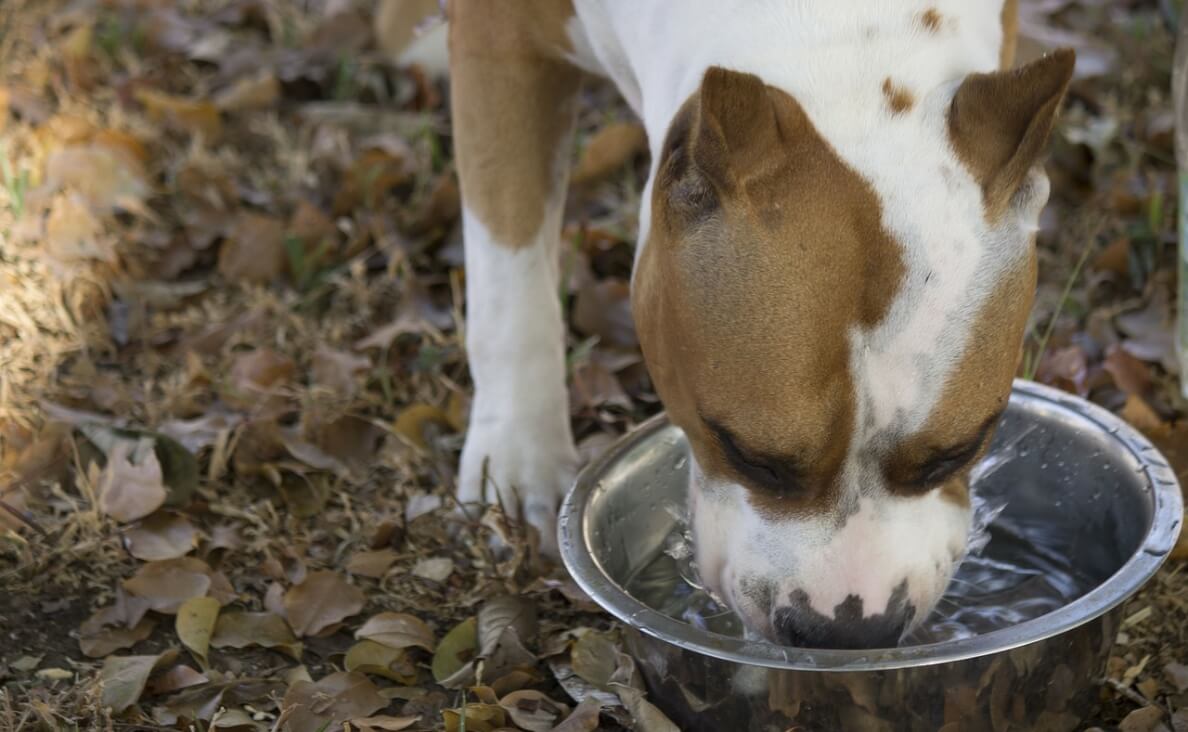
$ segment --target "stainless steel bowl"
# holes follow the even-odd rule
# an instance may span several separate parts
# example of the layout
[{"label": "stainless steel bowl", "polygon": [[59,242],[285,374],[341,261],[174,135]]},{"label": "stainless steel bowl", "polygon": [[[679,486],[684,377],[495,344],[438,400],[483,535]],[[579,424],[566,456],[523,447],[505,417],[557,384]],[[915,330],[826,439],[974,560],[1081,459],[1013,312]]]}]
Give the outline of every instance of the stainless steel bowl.
[{"label": "stainless steel bowl", "polygon": [[1057,730],[1073,730],[1091,711],[1097,694],[1092,681],[1100,677],[1114,641],[1122,604],[1154,574],[1176,542],[1183,514],[1180,488],[1164,459],[1145,438],[1110,413],[1083,400],[1037,384],[1018,381],[987,460],[1000,459],[997,469],[976,484],[979,491],[1005,491],[1010,499],[1005,511],[1048,522],[1053,544],[1100,584],[1064,607],[1032,620],[964,640],[878,650],[797,649],[714,634],[660,613],[627,593],[621,584],[657,553],[677,522],[671,507],[683,508],[687,483],[687,444],[682,433],[659,415],[626,437],[582,472],[560,511],[559,536],[563,560],[580,587],[625,625],[626,638],[648,685],[652,700],[686,730]]}]

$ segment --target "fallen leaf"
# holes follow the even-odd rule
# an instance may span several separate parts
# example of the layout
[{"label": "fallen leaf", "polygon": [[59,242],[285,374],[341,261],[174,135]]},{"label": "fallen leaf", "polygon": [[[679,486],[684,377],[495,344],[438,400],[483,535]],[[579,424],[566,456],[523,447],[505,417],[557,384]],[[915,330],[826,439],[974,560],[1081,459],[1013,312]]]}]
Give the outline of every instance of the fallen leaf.
[{"label": "fallen leaf", "polygon": [[600,719],[601,703],[593,697],[587,697],[558,725],[554,728],[553,732],[595,732],[598,728]]},{"label": "fallen leaf", "polygon": [[362,732],[398,732],[413,726],[420,720],[421,716],[407,716],[397,717],[380,715],[366,718],[357,718],[349,720],[350,725],[357,728]]},{"label": "fallen leaf", "polygon": [[470,703],[459,709],[442,709],[442,715],[446,732],[494,732],[506,725],[506,713],[504,709],[496,704]]},{"label": "fallen leaf", "polygon": [[1163,710],[1156,706],[1151,705],[1131,711],[1120,723],[1118,729],[1122,732],[1153,732],[1161,722],[1164,714]]},{"label": "fallen leaf", "polygon": [[391,612],[384,612],[374,616],[355,632],[355,638],[370,640],[392,648],[401,649],[409,647],[419,647],[433,653],[435,645],[432,630],[421,620],[408,614]]},{"label": "fallen leaf", "polygon": [[412,571],[412,575],[437,582],[444,582],[454,571],[454,561],[447,557],[437,557],[435,558],[423,558],[417,561]]},{"label": "fallen leaf", "polygon": [[152,515],[135,525],[124,530],[123,534],[124,546],[133,557],[146,561],[153,561],[178,558],[188,553],[197,545],[197,531],[185,517],[178,514],[167,512],[160,512]]},{"label": "fallen leaf", "polygon": [[124,657],[108,657],[98,674],[98,683],[101,690],[101,704],[116,713],[121,712],[137,702],[144,690],[149,677],[155,668],[171,662],[177,655],[175,651],[168,651],[162,654]]},{"label": "fallen leaf", "polygon": [[548,732],[556,727],[557,723],[568,713],[568,706],[553,700],[541,692],[533,690],[521,690],[505,695],[498,703],[508,714],[517,726],[530,732]]},{"label": "fallen leaf", "polygon": [[394,431],[414,445],[422,449],[427,447],[425,436],[425,427],[429,424],[449,426],[449,419],[445,412],[438,407],[426,404],[413,404],[402,410],[398,415],[393,426]]},{"label": "fallen leaf", "polygon": [[145,517],[157,510],[165,501],[166,493],[161,466],[153,449],[153,441],[142,437],[139,441],[122,440],[116,443],[107,455],[107,461],[99,480],[98,489],[100,511],[122,522],[132,521]]},{"label": "fallen leaf", "polygon": [[148,685],[148,690],[155,695],[161,695],[208,683],[210,680],[207,676],[184,664],[179,664],[151,680]]},{"label": "fallen leaf", "polygon": [[478,650],[477,639],[477,618],[469,618],[451,629],[439,643],[433,657],[431,668],[435,680],[440,683],[464,668],[475,656]]},{"label": "fallen leaf", "polygon": [[211,570],[205,562],[193,557],[183,557],[178,559],[156,561],[145,564],[131,577],[123,581],[122,587],[130,593],[147,601],[150,609],[166,614],[175,614],[185,601],[195,597],[210,595],[224,604],[235,597],[234,590],[222,574]]},{"label": "fallen leaf", "polygon": [[607,178],[625,165],[630,159],[646,150],[647,139],[643,126],[637,122],[617,121],[604,126],[590,137],[583,149],[571,176],[571,183],[577,185],[585,185]]},{"label": "fallen leaf", "polygon": [[176,631],[182,643],[195,657],[204,668],[207,666],[207,657],[211,639],[216,623],[221,605],[215,598],[202,596],[189,599],[178,608],[176,620]]},{"label": "fallen leaf", "polygon": [[282,617],[272,612],[228,612],[220,614],[212,635],[210,643],[214,648],[242,648],[254,645],[262,647],[279,649],[297,660],[301,657],[303,647]]},{"label": "fallen leaf", "polygon": [[383,577],[397,557],[397,553],[391,549],[383,549],[372,551],[362,551],[354,553],[348,561],[346,568],[349,573],[366,577],[377,578]]},{"label": "fallen leaf", "polygon": [[217,140],[222,132],[222,121],[217,107],[210,102],[186,99],[143,87],[135,90],[134,97],[144,106],[150,119],[173,126],[188,133],[201,135],[209,142]]},{"label": "fallen leaf", "polygon": [[417,678],[416,666],[408,657],[405,649],[391,647],[369,640],[361,640],[353,645],[347,652],[343,662],[345,670],[378,675],[405,685],[415,683]]},{"label": "fallen leaf", "polygon": [[213,100],[216,107],[225,112],[234,112],[250,110],[266,109],[275,105],[281,96],[281,86],[272,70],[265,68],[252,75],[243,76],[230,86],[218,93]]},{"label": "fallen leaf", "polygon": [[281,709],[289,711],[287,731],[292,732],[323,732],[353,718],[365,717],[387,706],[387,700],[382,697],[375,686],[365,675],[353,672],[336,672],[314,683],[306,681],[297,681],[288,688],[281,703]]},{"label": "fallen leaf", "polygon": [[285,231],[283,222],[277,218],[257,213],[244,212],[240,214],[228,236],[221,245],[218,258],[218,272],[230,281],[257,283],[268,283],[278,279],[285,270],[287,259],[285,247]]},{"label": "fallen leaf", "polygon": [[336,573],[324,570],[310,573],[304,581],[291,588],[283,597],[287,620],[298,636],[315,635],[322,630],[362,610],[366,600],[363,593]]},{"label": "fallen leaf", "polygon": [[82,623],[79,629],[79,646],[84,655],[94,658],[106,656],[115,651],[132,646],[136,643],[149,637],[155,625],[155,621],[144,616],[131,628],[125,627],[122,614],[117,606],[111,605],[98,610]]}]

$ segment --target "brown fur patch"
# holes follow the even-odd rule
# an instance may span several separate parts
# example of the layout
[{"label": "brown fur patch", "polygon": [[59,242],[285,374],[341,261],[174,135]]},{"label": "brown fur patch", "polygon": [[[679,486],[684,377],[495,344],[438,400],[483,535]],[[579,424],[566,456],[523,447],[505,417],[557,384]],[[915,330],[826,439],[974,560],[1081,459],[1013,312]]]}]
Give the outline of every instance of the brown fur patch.
[{"label": "brown fur patch", "polygon": [[1036,259],[1033,242],[1027,259],[1005,275],[1003,281],[991,294],[970,326],[965,352],[956,365],[925,427],[917,433],[891,447],[885,462],[885,470],[892,492],[911,495],[934,487],[914,484],[910,481],[929,461],[930,456],[948,451],[982,437],[980,448],[941,485],[942,495],[953,499],[968,491],[968,473],[986,451],[993,433],[993,419],[1005,409],[1021,351],[1024,334],[1036,287]]},{"label": "brown fur patch", "polygon": [[943,23],[943,18],[936,8],[929,8],[921,13],[919,17],[920,24],[928,31],[932,33],[938,33]]},{"label": "brown fur patch", "polygon": [[957,155],[981,185],[988,219],[994,220],[1005,211],[1011,198],[1043,151],[1072,73],[1075,57],[1072,51],[1066,49],[1057,51],[1019,69],[967,76],[955,95],[948,113],[949,134]]},{"label": "brown fur patch", "polygon": [[1014,62],[1017,45],[1018,17],[1018,0],[1004,0],[1001,16],[1001,21],[1003,32],[1003,39],[1000,51],[1000,69],[1005,70],[1011,68]]},{"label": "brown fur patch", "polygon": [[882,91],[893,114],[901,114],[911,109],[914,105],[914,98],[911,92],[904,87],[895,84],[889,76],[884,81],[882,87]]},{"label": "brown fur patch", "polygon": [[517,248],[531,243],[542,225],[547,200],[564,192],[569,157],[568,143],[575,117],[575,100],[581,73],[562,56],[571,50],[564,23],[574,14],[570,0],[519,0],[515,3],[475,2],[450,2],[451,99],[455,148],[463,201],[501,244]]},{"label": "brown fur patch", "polygon": [[[633,307],[642,347],[651,374],[671,419],[685,430],[703,469],[746,485],[756,506],[772,515],[821,511],[830,505],[853,427],[854,407],[847,332],[856,325],[872,326],[881,320],[899,288],[904,272],[901,248],[882,226],[880,200],[867,182],[843,162],[815,128],[794,98],[751,75],[712,68],[672,124],[653,191],[651,232],[634,278]],[[706,420],[728,430],[741,454],[776,476],[795,476],[784,492],[761,486],[743,476]]]}]

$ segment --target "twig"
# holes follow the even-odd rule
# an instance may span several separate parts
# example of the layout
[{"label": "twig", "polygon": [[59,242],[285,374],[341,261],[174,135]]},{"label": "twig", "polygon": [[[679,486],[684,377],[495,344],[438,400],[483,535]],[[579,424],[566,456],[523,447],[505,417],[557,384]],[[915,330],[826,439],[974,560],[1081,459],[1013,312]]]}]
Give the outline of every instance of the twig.
[{"label": "twig", "polygon": [[49,532],[42,527],[32,518],[16,508],[10,505],[2,499],[0,499],[0,508],[6,511],[16,518],[35,530],[44,537],[49,537]]}]

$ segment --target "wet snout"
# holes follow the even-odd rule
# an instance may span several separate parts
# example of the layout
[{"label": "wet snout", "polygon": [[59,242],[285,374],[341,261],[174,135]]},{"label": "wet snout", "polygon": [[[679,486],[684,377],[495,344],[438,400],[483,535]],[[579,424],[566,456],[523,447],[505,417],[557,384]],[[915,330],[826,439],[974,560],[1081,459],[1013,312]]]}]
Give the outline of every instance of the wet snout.
[{"label": "wet snout", "polygon": [[872,613],[861,596],[852,594],[835,607],[831,618],[812,608],[808,593],[803,590],[795,590],[787,599],[787,604],[778,605],[772,612],[772,628],[778,642],[784,645],[805,648],[829,648],[846,649],[895,647],[917,616],[917,610],[908,598],[908,587],[906,579],[897,586],[882,611]]}]

